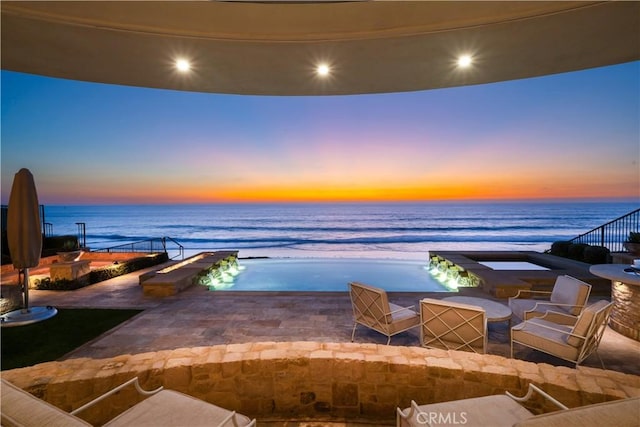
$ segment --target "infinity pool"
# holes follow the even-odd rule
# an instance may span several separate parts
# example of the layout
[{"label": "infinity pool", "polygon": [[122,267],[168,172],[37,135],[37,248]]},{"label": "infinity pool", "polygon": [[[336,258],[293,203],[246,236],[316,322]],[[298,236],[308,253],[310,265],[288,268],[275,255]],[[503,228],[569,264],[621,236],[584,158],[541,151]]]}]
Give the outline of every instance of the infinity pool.
[{"label": "infinity pool", "polygon": [[348,283],[353,280],[382,288],[389,292],[451,292],[447,288],[430,275],[425,262],[415,261],[364,259],[313,258],[315,259],[239,259],[241,271],[230,281],[215,289],[230,291],[318,291],[325,292],[348,291]]}]

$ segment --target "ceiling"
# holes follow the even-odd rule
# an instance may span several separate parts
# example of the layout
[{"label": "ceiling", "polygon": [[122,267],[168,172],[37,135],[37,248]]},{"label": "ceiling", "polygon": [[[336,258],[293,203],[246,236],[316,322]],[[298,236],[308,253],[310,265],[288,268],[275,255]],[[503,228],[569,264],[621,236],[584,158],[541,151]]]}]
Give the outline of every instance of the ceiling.
[{"label": "ceiling", "polygon": [[[418,1],[312,2],[121,1],[39,2],[1,1],[1,69],[85,81],[202,92],[269,95],[320,95],[378,93],[422,90],[494,82],[552,74],[633,61],[640,59],[640,1],[596,2],[554,1],[548,2]],[[186,74],[176,71],[175,62],[178,58],[189,59],[192,68]],[[473,59],[472,66],[462,69],[455,64],[460,54],[470,54]],[[314,72],[320,61],[330,65],[329,76],[322,78]]]}]

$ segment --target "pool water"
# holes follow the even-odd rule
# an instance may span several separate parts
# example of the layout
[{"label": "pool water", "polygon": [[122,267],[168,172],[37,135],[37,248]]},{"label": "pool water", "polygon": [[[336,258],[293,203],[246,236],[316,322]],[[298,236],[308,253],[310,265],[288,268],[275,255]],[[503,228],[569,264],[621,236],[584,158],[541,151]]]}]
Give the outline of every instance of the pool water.
[{"label": "pool water", "polygon": [[362,259],[315,258],[313,259],[239,259],[240,272],[229,282],[214,290],[239,291],[306,291],[335,292],[348,291],[348,282],[357,281],[384,289],[389,292],[451,292],[428,273],[427,262],[417,261]]},{"label": "pool water", "polygon": [[478,263],[486,266],[494,270],[513,270],[532,271],[536,271],[549,270],[549,268],[536,264],[530,262],[522,261],[478,261]]}]

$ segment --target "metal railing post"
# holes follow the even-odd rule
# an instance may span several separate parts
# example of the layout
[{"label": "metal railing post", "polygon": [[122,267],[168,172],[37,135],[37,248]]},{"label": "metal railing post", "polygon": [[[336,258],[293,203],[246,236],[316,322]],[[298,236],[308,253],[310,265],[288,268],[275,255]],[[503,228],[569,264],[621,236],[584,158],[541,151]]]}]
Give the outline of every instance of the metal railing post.
[{"label": "metal railing post", "polygon": [[78,240],[80,244],[80,247],[86,247],[86,224],[83,222],[78,222],[74,223],[77,225]]},{"label": "metal railing post", "polygon": [[640,231],[640,208],[633,211],[614,220],[593,229],[570,240],[568,242],[587,243],[596,242],[599,236],[600,246],[608,248],[611,252],[623,251],[623,244],[630,232],[636,232]]},{"label": "metal railing post", "polygon": [[131,252],[147,252],[152,253],[161,252],[168,253],[167,244],[167,240],[174,243],[177,247],[180,255],[184,260],[184,246],[171,237],[164,237],[160,238],[153,238],[124,244],[100,249],[94,249],[94,252],[105,252],[109,253],[114,252],[121,252],[128,250]]}]

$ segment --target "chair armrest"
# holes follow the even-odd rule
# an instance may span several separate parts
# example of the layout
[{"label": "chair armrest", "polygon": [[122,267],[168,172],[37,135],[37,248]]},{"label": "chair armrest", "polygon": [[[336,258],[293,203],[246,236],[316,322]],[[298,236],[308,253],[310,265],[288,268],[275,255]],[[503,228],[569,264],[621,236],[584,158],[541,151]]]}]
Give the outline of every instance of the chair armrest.
[{"label": "chair armrest", "polygon": [[521,293],[525,293],[535,295],[551,295],[552,291],[538,291],[522,289],[519,289],[516,295],[512,297],[509,297],[509,300],[514,299],[524,298],[529,299],[528,297],[520,297]]},{"label": "chair armrest", "polygon": [[[223,421],[218,424],[218,427],[223,427],[227,425],[231,420],[232,422],[230,425],[236,427],[238,426],[236,418],[236,411],[231,411],[231,412]],[[249,422],[251,423],[245,425],[244,427],[255,427],[256,425],[256,420],[254,419]]]},{"label": "chair armrest", "polygon": [[[584,305],[576,304],[572,304],[556,303],[544,301],[541,301],[536,303],[534,307],[530,310],[525,311],[525,316],[526,313],[539,312],[545,311],[543,307],[556,307],[561,308],[565,307],[573,309],[574,308],[584,308]],[[570,316],[577,318],[577,316],[569,315]],[[558,314],[564,314],[563,312]],[[573,323],[569,323],[571,324],[575,323],[575,320]],[[557,311],[553,313],[558,313]]]},{"label": "chair armrest", "polygon": [[[417,403],[412,399],[409,412],[405,415],[400,408],[397,408],[397,423],[398,427],[401,425],[400,421],[401,419],[406,420],[410,419],[413,416],[414,412],[420,412],[420,409]],[[432,425],[425,416],[418,420],[421,425],[428,427],[432,427]],[[420,415],[417,416],[420,417]]]},{"label": "chair armrest", "polygon": [[573,304],[557,303],[545,301],[541,301],[536,303],[536,306],[540,305],[544,305],[562,307],[574,307],[572,308],[579,307],[584,307],[584,305],[578,304]]},{"label": "chair armrest", "polygon": [[[575,333],[545,325],[539,323],[535,323],[536,327],[538,327],[558,332],[574,337],[584,340],[588,339],[586,336],[582,336]],[[518,325],[513,326],[511,329],[520,330],[519,326],[524,325],[534,319],[530,319],[531,320],[526,320]],[[540,317],[535,319],[543,319],[544,316]],[[547,322],[554,323],[556,322],[548,321]],[[564,325],[567,326],[569,325]]]},{"label": "chair armrest", "polygon": [[155,390],[147,391],[140,387],[137,376],[130,380],[103,394],[82,406],[70,412],[71,415],[75,415],[80,412],[92,406],[110,396],[116,393],[122,389],[130,385],[130,384],[134,384],[136,389],[140,394],[148,396],[155,394],[161,391],[164,388],[161,386]]},{"label": "chair armrest", "polygon": [[534,391],[539,394],[562,410],[567,410],[569,408],[542,390],[538,387],[531,383],[529,383],[527,392],[525,396],[519,397],[515,396],[506,390],[505,393],[506,395],[518,402],[524,402],[532,396]]},{"label": "chair armrest", "polygon": [[[573,315],[556,312],[551,313],[547,311],[544,315],[538,318],[546,320],[547,316],[553,315],[556,319],[551,320],[547,320],[554,323],[561,324],[567,326],[574,326],[578,319],[578,317]],[[557,319],[558,318],[562,319],[559,322]]]}]

